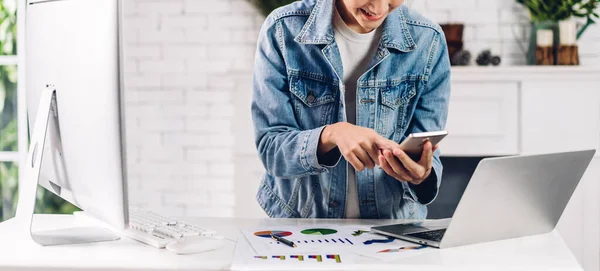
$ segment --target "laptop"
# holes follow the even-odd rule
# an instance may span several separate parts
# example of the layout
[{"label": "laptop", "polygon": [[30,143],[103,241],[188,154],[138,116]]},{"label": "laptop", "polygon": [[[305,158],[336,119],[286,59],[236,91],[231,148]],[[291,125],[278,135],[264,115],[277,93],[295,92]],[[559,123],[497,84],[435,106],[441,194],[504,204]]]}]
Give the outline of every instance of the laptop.
[{"label": "laptop", "polygon": [[595,150],[580,151],[482,159],[478,165],[458,205],[452,218],[444,221],[428,221],[371,227],[373,232],[412,242],[439,248],[446,248],[519,237],[547,233],[554,229],[575,189],[595,154]]}]

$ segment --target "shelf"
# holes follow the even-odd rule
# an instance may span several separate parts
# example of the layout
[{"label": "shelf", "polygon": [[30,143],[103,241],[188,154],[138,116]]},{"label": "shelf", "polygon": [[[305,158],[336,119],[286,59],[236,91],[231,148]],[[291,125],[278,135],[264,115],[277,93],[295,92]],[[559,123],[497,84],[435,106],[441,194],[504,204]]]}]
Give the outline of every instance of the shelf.
[{"label": "shelf", "polygon": [[453,81],[501,81],[544,80],[596,80],[600,81],[600,66],[502,66],[496,67],[492,66],[484,67],[471,66],[465,67],[460,67],[454,66],[451,68]]}]

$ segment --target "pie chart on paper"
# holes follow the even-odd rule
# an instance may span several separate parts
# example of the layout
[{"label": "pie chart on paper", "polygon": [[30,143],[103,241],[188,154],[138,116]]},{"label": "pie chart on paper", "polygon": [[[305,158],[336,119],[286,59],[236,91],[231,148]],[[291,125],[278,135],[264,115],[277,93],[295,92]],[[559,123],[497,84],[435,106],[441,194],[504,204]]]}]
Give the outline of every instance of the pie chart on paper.
[{"label": "pie chart on paper", "polygon": [[292,232],[286,231],[280,231],[275,230],[271,231],[259,231],[254,233],[255,236],[267,238],[271,238],[271,234],[272,234],[279,237],[283,237],[292,235]]},{"label": "pie chart on paper", "polygon": [[302,230],[301,232],[302,234],[311,235],[328,235],[337,233],[337,230],[332,229],[320,228],[313,228],[315,229],[310,229]]}]

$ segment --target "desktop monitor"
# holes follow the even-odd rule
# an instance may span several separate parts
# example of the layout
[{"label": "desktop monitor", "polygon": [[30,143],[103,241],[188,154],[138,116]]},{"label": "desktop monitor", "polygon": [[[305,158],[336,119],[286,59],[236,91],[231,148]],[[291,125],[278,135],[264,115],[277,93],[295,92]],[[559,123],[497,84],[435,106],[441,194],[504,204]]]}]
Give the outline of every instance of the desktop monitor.
[{"label": "desktop monitor", "polygon": [[29,130],[32,134],[41,95],[48,84],[56,88],[55,116],[49,117],[39,180],[41,186],[85,211],[89,215],[93,216],[119,229],[124,228],[127,222],[126,163],[124,141],[123,92],[120,29],[120,0],[27,0],[26,14],[26,81]]}]

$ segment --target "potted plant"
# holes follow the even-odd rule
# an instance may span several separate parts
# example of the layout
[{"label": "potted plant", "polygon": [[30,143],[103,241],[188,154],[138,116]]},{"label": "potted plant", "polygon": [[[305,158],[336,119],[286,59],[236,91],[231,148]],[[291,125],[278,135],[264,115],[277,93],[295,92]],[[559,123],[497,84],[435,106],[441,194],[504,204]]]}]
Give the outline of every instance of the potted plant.
[{"label": "potted plant", "polygon": [[576,18],[582,18],[586,21],[579,30],[577,34],[577,40],[587,28],[587,27],[595,23],[594,19],[600,18],[598,11],[600,0],[515,0],[519,3],[526,7],[529,12],[531,20],[531,32],[527,59],[527,63],[531,65],[535,63],[536,40],[537,38],[536,34],[539,29],[549,29],[553,31],[554,35],[554,44],[559,44],[559,29],[558,25],[560,21]]},{"label": "potted plant", "polygon": [[265,17],[269,14],[275,9],[282,6],[289,4],[298,0],[248,0],[249,2],[259,9],[259,10]]}]

